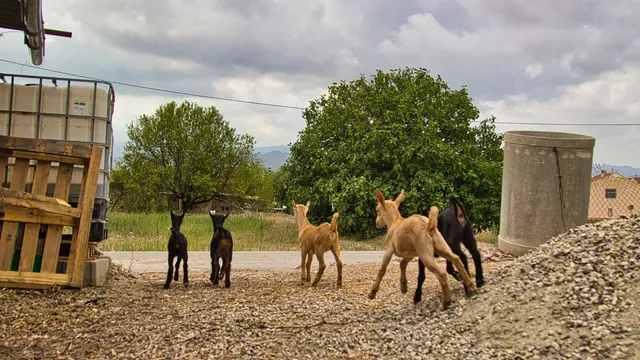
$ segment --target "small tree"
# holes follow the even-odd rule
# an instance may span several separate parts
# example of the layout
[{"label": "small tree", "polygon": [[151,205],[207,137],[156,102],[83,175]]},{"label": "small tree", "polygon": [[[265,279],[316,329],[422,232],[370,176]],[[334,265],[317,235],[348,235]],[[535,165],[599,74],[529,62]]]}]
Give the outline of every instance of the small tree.
[{"label": "small tree", "polygon": [[277,187],[281,201],[311,202],[309,216],[312,221],[328,221],[334,209],[340,212],[340,233],[369,237],[377,233],[374,225],[376,200],[375,188],[380,187],[388,198],[395,197],[403,187],[407,195],[400,210],[406,215],[427,211],[430,205],[449,206],[448,196],[456,195],[464,202],[477,228],[488,228],[497,224],[499,217],[503,152],[501,148],[502,136],[496,133],[493,117],[482,121],[476,128],[471,124],[479,117],[479,110],[473,105],[466,89],[453,90],[439,77],[433,78],[426,69],[406,69],[387,72],[379,71],[368,80],[364,75],[355,81],[334,83],[327,94],[312,102],[302,113],[307,123],[295,143],[291,145],[291,156],[280,170]]},{"label": "small tree", "polygon": [[145,210],[145,204],[153,205],[153,201],[139,202],[139,198],[154,199],[163,198],[166,204],[168,194],[182,200],[184,208],[189,209],[196,205],[206,203],[222,195],[229,196],[244,196],[249,186],[258,186],[250,182],[258,181],[259,177],[246,177],[246,171],[258,171],[262,166],[253,153],[254,139],[248,134],[238,135],[215,107],[204,108],[186,101],[179,105],[174,101],[159,107],[154,114],[141,116],[126,128],[129,140],[125,146],[120,168],[122,172],[120,179],[124,182],[122,192],[129,194],[137,194],[129,199],[135,201],[137,210]]}]

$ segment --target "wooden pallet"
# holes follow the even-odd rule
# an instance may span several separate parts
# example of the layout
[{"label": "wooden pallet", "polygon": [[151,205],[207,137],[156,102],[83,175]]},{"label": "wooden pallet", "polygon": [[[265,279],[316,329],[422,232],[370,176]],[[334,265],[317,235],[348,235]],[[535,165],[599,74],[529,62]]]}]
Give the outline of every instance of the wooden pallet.
[{"label": "wooden pallet", "polygon": [[[87,255],[93,205],[96,191],[102,147],[90,145],[80,145],[50,140],[0,136],[0,179],[4,179],[10,168],[12,168],[11,178],[6,178],[10,188],[0,187],[0,287],[23,288],[47,288],[57,286],[81,288],[83,284],[84,265]],[[73,227],[73,232],[66,273],[56,273],[63,230],[63,226]],[[78,206],[73,208],[68,201],[74,166],[83,166],[83,171]],[[41,229],[46,229],[41,265],[39,271],[34,271],[34,267]],[[53,163],[58,165],[53,198],[46,196],[46,190]],[[17,271],[12,271],[11,266],[16,250],[16,242],[21,239],[22,243]],[[35,162],[31,192],[25,192],[31,162]]]}]

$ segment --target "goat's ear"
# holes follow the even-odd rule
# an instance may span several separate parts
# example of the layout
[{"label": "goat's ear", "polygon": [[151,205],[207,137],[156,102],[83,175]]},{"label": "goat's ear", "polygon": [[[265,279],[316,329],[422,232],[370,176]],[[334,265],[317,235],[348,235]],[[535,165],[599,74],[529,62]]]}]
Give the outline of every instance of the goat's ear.
[{"label": "goat's ear", "polygon": [[397,207],[398,205],[398,208],[403,201],[404,201],[405,197],[405,192],[403,188],[398,196],[394,201]]},{"label": "goat's ear", "polygon": [[227,213],[224,217],[225,220],[229,215],[229,213]]},{"label": "goat's ear", "polygon": [[384,196],[381,190],[377,188],[376,191],[376,196],[378,200],[379,203],[384,206],[385,205],[385,201]]},{"label": "goat's ear", "polygon": [[462,214],[463,217],[465,214],[464,209],[461,207],[459,203],[456,203],[455,206],[456,214],[459,218]]},{"label": "goat's ear", "polygon": [[294,200],[291,200],[291,203],[294,208],[295,208],[296,204]]},{"label": "goat's ear", "polygon": [[305,206],[307,209],[307,211],[310,205],[310,201],[307,201],[306,205]]}]

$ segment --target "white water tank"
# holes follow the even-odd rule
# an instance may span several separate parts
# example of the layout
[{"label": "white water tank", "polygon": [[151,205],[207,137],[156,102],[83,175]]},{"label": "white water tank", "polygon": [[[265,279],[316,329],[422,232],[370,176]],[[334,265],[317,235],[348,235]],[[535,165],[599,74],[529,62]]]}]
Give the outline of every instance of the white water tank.
[{"label": "white water tank", "polygon": [[[108,199],[108,190],[111,164],[113,139],[112,134],[111,113],[112,105],[109,90],[92,84],[74,84],[70,86],[40,85],[40,83],[0,83],[0,134],[17,137],[51,139],[78,143],[99,145],[105,147],[102,154],[96,199]],[[75,167],[72,180],[71,201],[77,201],[82,175],[82,167]],[[57,175],[57,167],[53,166],[49,178],[51,196]],[[13,167],[9,167],[5,180],[10,181]],[[33,177],[33,167],[29,173],[27,183],[31,185]]]}]

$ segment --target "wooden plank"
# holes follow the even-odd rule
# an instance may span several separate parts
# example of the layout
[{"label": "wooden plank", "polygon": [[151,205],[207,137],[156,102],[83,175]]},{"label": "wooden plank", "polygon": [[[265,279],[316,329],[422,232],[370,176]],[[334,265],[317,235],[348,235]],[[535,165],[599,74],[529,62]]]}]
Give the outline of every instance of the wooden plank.
[{"label": "wooden plank", "polygon": [[62,285],[52,285],[48,283],[40,284],[30,284],[10,282],[0,282],[0,289],[4,288],[8,288],[28,290],[46,290],[55,288],[59,286],[62,287]]},{"label": "wooden plank", "polygon": [[[41,272],[47,272],[54,273],[56,270],[61,241],[63,230],[63,226],[57,225],[51,225],[48,227],[42,261]],[[54,197],[60,199],[68,199],[69,195],[73,172],[73,165],[61,163],[58,168],[58,172],[56,182],[54,193]]]},{"label": "wooden plank", "polygon": [[21,288],[49,288],[55,286],[64,286],[68,285],[69,279],[66,274],[38,273],[31,272],[9,271],[0,271],[0,287]]},{"label": "wooden plank", "polygon": [[[0,216],[0,220],[4,220],[0,237],[0,270],[10,270],[15,247],[16,235],[18,228],[18,223],[14,221],[12,222],[3,216]],[[29,159],[16,159],[13,170],[10,188],[16,190],[24,191],[29,167]]]},{"label": "wooden plank", "polygon": [[[0,204],[0,221],[5,221],[5,224],[12,222],[19,223],[19,222],[35,224],[63,225],[64,226],[77,226],[80,220],[78,217],[55,214],[37,209],[31,209],[9,204]],[[5,225],[3,225],[3,233],[4,229]]]},{"label": "wooden plank", "polygon": [[[20,199],[31,200],[35,201],[49,204],[58,205],[70,208],[73,207],[66,201],[55,197],[49,197],[42,194],[36,194],[18,190],[4,188],[0,188],[0,197],[15,198]],[[44,184],[47,185],[47,183]]]},{"label": "wooden plank", "polygon": [[70,163],[78,165],[82,165],[85,163],[85,159],[81,158],[68,156],[47,154],[45,153],[41,153],[21,151],[6,149],[0,149],[0,156],[20,158],[38,160],[55,162],[64,163]]},{"label": "wooden plank", "polygon": [[[39,231],[42,224],[26,224],[24,233],[18,271],[27,272],[33,271],[33,269],[38,243]],[[32,198],[37,196],[46,198],[46,189],[51,168],[51,162],[47,161],[38,161],[35,171],[31,194],[25,193],[21,195],[31,195]],[[34,203],[36,205],[61,206],[45,203]],[[28,202],[34,202],[28,200],[22,199]]]},{"label": "wooden plank", "polygon": [[83,284],[85,255],[88,244],[88,240],[90,231],[93,207],[94,203],[102,151],[102,147],[96,146],[92,146],[91,155],[88,165],[84,169],[79,198],[79,204],[78,206],[81,210],[81,215],[78,227],[74,229],[69,257],[69,261],[67,269],[67,273],[70,277],[70,286],[81,288]]},{"label": "wooden plank", "polygon": [[[0,203],[3,203],[30,209],[38,210],[64,216],[79,217],[80,215],[80,210],[72,207],[66,201],[53,197],[49,197],[45,196],[47,183],[45,178],[44,189],[41,189],[41,193],[36,194],[32,194],[22,191],[10,189],[4,189],[0,188]],[[35,181],[33,186],[34,190],[36,186]]]},{"label": "wooden plank", "polygon": [[7,170],[8,161],[8,157],[6,156],[1,156],[0,154],[0,187],[2,187],[4,182],[5,175]]},{"label": "wooden plank", "polygon": [[55,155],[72,156],[72,157],[88,159],[91,155],[92,145],[73,144],[66,142],[44,139],[38,139],[7,136],[0,136],[0,148],[22,151],[41,153],[45,153]]}]

